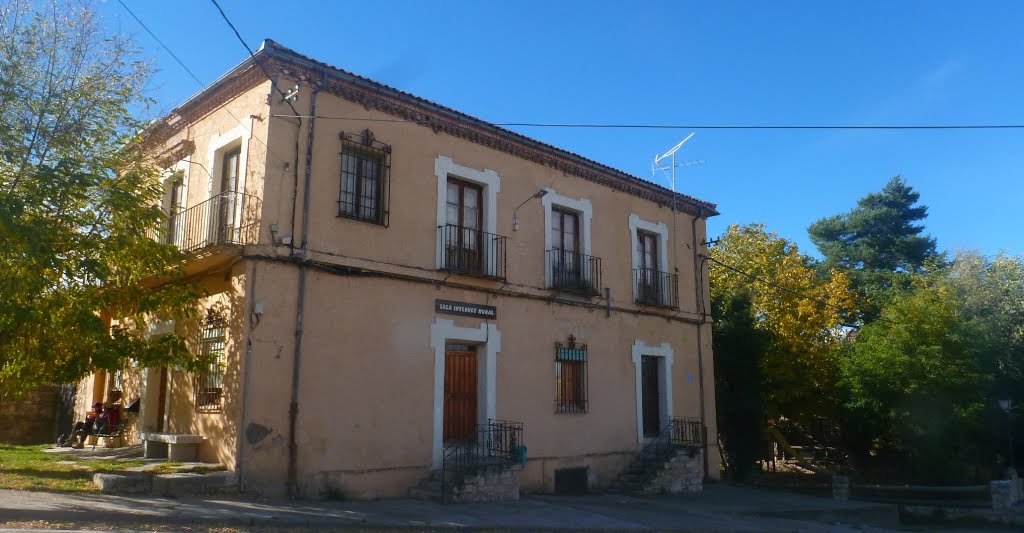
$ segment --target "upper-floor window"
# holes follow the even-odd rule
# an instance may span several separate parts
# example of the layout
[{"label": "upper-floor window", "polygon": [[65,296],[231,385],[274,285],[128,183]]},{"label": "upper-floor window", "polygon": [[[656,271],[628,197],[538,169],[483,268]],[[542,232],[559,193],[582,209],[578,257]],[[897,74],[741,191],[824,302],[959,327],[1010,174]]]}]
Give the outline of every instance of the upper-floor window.
[{"label": "upper-floor window", "polygon": [[659,262],[658,235],[651,232],[639,230],[637,235],[638,251],[640,262],[639,268],[647,270],[659,271]]},{"label": "upper-floor window", "polygon": [[365,130],[358,136],[342,133],[341,176],[339,203],[339,216],[350,218],[387,226],[388,177],[391,147],[377,141],[370,130]]},{"label": "upper-floor window", "polygon": [[222,165],[220,193],[233,192],[237,191],[238,185],[239,169],[241,153],[241,148],[239,147],[225,152],[222,159]]}]

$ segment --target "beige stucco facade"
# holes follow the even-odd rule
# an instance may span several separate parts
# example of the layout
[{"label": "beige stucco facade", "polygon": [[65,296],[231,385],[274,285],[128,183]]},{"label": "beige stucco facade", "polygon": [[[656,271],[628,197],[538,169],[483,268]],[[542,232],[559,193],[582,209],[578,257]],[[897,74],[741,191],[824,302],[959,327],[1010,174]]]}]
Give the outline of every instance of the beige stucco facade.
[{"label": "beige stucco facade", "polygon": [[[477,355],[476,418],[522,421],[528,461],[519,475],[524,491],[553,491],[555,470],[586,466],[591,487],[608,485],[642,446],[641,358],[657,358],[659,413],[663,423],[675,417],[703,418],[708,435],[709,476],[717,477],[718,461],[706,268],[697,255],[704,250],[706,217],[716,214],[713,205],[683,197],[581,158],[487,126],[474,119],[306,59],[273,44],[256,54],[276,77],[276,87],[300,86],[293,110],[250,63],[245,63],[184,105],[156,133],[166,166],[183,176],[187,211],[219,193],[221,155],[237,146],[241,153],[238,190],[260,199],[254,232],[242,242],[206,247],[192,254],[188,270],[207,292],[199,303],[201,318],[212,308],[227,320],[222,407],[215,412],[197,412],[193,377],[181,370],[135,369],[124,372],[123,397],[143,399],[133,435],[156,431],[204,435],[200,456],[236,471],[244,491],[273,496],[285,494],[290,477],[298,495],[313,497],[340,493],[352,498],[399,497],[439,466],[443,444],[446,344],[474,345]],[[483,230],[505,237],[506,275],[477,278],[445,269],[439,227],[445,223],[446,183],[449,177],[480,185]],[[386,226],[339,216],[342,132],[358,136],[366,130],[390,149]],[[553,207],[579,216],[579,250],[602,259],[597,294],[581,295],[550,289],[549,251]],[[558,413],[556,407],[555,343],[571,338],[587,345],[585,413]],[[636,303],[634,271],[638,266],[637,235],[646,231],[659,241],[658,270],[678,276],[678,299],[663,307]],[[437,312],[436,299],[494,307],[497,317],[485,319]],[[164,325],[198,343],[202,323]],[[91,383],[84,384],[83,406],[104,389]]]}]

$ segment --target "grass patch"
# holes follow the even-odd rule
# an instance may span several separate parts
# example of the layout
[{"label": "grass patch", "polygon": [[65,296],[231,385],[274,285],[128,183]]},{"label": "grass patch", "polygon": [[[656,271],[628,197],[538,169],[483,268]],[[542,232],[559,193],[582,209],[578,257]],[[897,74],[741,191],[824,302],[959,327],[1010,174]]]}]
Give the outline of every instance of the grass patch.
[{"label": "grass patch", "polygon": [[177,462],[165,462],[153,467],[146,469],[146,472],[156,475],[174,473],[195,473],[202,474],[212,472],[225,470],[225,467],[221,465],[213,465],[209,466],[199,465],[188,467],[183,467],[183,463]]},{"label": "grass patch", "polygon": [[87,459],[70,455],[47,453],[42,451],[51,447],[47,445],[27,446],[4,445],[0,444],[0,487],[19,490],[74,492],[99,492],[91,480],[94,473],[117,471],[136,466],[141,466],[145,462],[138,460],[123,461],[100,459]]}]

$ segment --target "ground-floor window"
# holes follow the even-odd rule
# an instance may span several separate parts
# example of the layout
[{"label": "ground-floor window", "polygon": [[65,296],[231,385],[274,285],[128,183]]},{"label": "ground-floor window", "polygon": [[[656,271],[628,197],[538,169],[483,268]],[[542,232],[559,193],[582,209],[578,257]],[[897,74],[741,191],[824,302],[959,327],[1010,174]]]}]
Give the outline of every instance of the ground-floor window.
[{"label": "ground-floor window", "polygon": [[556,342],[555,359],[555,392],[556,413],[582,413],[587,411],[587,346],[583,344],[577,344],[575,337],[570,336],[567,343]]},{"label": "ground-floor window", "polygon": [[209,365],[205,371],[196,373],[194,377],[195,405],[197,410],[206,411],[220,411],[222,407],[223,396],[224,370],[226,363],[225,351],[226,341],[226,325],[222,319],[207,320],[201,333],[201,355],[210,359]]}]

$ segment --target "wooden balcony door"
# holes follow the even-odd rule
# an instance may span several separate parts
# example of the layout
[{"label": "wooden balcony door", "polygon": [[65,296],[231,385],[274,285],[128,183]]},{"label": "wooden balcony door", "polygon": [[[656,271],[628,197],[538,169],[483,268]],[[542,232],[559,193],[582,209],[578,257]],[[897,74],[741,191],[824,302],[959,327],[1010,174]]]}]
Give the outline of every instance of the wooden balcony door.
[{"label": "wooden balcony door", "polygon": [[579,248],[579,219],[578,214],[558,209],[552,209],[552,217],[551,232],[552,248],[556,251],[552,264],[555,287],[577,284],[581,279]]},{"label": "wooden balcony door", "polygon": [[658,238],[656,234],[643,231],[639,231],[637,237],[640,273],[637,281],[638,285],[637,289],[640,301],[647,304],[663,304],[661,280],[659,269],[659,259]]},{"label": "wooden balcony door", "polygon": [[476,346],[450,344],[446,347],[445,367],[443,430],[443,442],[471,441],[474,437],[477,421],[478,371]]},{"label": "wooden balcony door", "polygon": [[223,155],[219,198],[212,207],[215,211],[216,243],[232,242],[232,237],[235,218],[235,195],[230,193],[236,192],[238,184],[241,148],[236,148]]},{"label": "wooden balcony door", "polygon": [[481,186],[450,178],[447,185],[446,224],[456,227],[455,234],[448,237],[447,250],[447,266],[456,270],[472,272],[482,272],[483,266],[482,240],[483,236],[483,211],[482,206],[483,190]]}]

